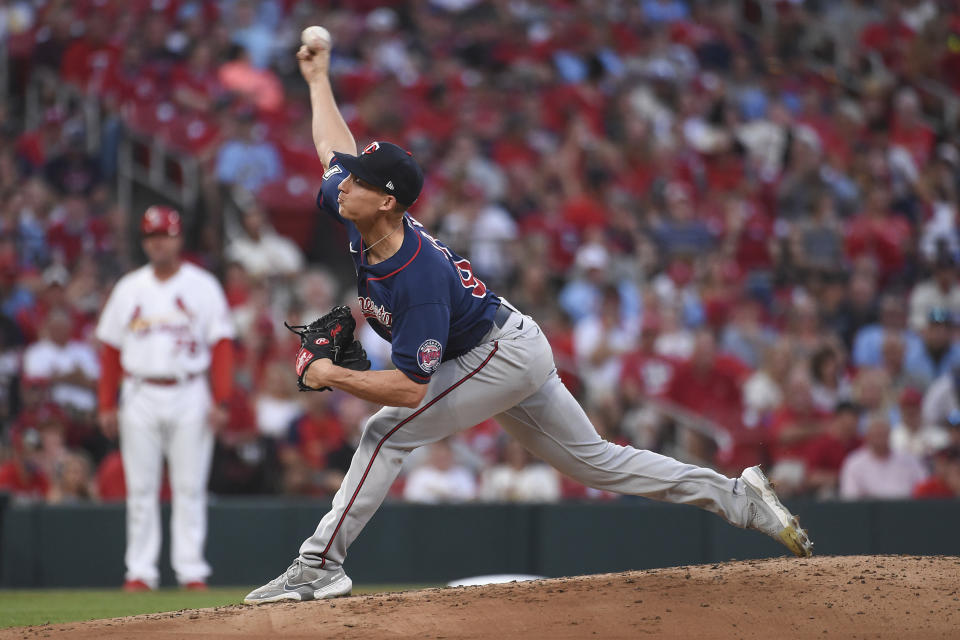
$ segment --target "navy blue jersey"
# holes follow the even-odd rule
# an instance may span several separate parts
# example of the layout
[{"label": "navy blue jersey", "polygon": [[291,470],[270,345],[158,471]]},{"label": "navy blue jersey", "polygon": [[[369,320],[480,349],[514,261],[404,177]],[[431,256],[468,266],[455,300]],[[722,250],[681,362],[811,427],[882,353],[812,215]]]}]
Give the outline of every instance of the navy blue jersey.
[{"label": "navy blue jersey", "polygon": [[392,360],[395,366],[416,382],[426,383],[442,362],[458,357],[473,348],[491,328],[500,299],[474,276],[469,261],[457,255],[427,232],[423,226],[408,214],[403,217],[403,243],[399,250],[387,260],[374,265],[367,264],[365,245],[355,225],[339,215],[338,186],[349,173],[334,160],[325,173],[317,202],[319,207],[347,227],[349,248],[357,272],[359,304],[363,314],[372,328],[392,345]]}]

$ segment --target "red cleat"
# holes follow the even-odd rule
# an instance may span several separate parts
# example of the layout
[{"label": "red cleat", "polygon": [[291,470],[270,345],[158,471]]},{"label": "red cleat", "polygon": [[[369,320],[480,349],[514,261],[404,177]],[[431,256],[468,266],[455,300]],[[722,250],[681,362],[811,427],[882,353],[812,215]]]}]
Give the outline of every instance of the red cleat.
[{"label": "red cleat", "polygon": [[203,581],[192,581],[183,585],[183,588],[188,591],[208,591],[208,585]]},{"label": "red cleat", "polygon": [[151,587],[146,582],[136,579],[138,580],[126,580],[123,586],[123,591],[132,593],[139,592],[146,592],[151,591]]}]

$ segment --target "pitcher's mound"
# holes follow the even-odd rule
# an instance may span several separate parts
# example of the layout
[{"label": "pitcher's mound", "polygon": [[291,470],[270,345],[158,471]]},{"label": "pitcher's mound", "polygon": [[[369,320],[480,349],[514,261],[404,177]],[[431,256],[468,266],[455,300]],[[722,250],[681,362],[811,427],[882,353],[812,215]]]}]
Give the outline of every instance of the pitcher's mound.
[{"label": "pitcher's mound", "polygon": [[960,557],[854,556],[759,560],[472,587],[464,587],[350,597],[327,601],[226,607],[16,630],[21,638],[37,632],[98,639],[110,637],[165,638],[275,637],[364,639],[394,638],[498,639],[509,638],[551,639],[564,638],[725,638],[956,638],[960,627]]}]

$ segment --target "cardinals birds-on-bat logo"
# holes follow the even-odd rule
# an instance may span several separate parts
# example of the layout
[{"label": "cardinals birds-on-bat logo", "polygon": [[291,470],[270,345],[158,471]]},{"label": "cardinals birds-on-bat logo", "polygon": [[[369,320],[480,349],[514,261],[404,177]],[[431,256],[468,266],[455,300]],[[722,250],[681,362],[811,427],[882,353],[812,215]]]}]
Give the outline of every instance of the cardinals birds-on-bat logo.
[{"label": "cardinals birds-on-bat logo", "polygon": [[190,318],[193,319],[194,315],[187,307],[180,296],[177,296],[174,301],[177,308]]},{"label": "cardinals birds-on-bat logo", "polygon": [[150,324],[149,322],[141,318],[142,312],[140,305],[137,305],[134,310],[128,322],[128,328],[134,332],[148,331]]}]

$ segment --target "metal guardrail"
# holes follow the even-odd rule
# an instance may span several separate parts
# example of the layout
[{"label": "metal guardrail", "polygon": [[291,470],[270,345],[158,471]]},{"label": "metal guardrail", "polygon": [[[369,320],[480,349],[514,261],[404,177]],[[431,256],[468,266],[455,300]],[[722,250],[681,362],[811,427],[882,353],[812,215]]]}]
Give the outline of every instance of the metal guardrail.
[{"label": "metal guardrail", "polygon": [[[200,199],[202,167],[196,158],[171,148],[159,137],[139,133],[124,127],[118,151],[117,178],[117,195],[119,204],[126,210],[130,211],[134,186],[139,185],[153,190],[185,211],[194,211]],[[39,69],[32,73],[25,91],[25,125],[27,129],[36,128],[41,123],[44,92],[51,92],[57,105],[65,108],[77,103],[84,123],[87,150],[93,152],[100,148],[102,133],[106,119],[113,116],[107,113],[97,96],[91,93],[84,93],[75,86],[62,82],[51,70]]]},{"label": "metal guardrail", "polygon": [[[117,177],[117,195],[120,206],[128,210],[132,203],[132,194],[135,183],[155,190],[165,198],[175,203],[184,211],[193,211],[198,204],[200,195],[201,169],[200,162],[191,156],[177,152],[169,147],[159,138],[146,136],[126,129],[120,143],[118,154]],[[172,169],[178,169],[179,178],[170,175]],[[146,161],[142,162],[136,151],[140,149]]]},{"label": "metal guardrail", "polygon": [[733,439],[728,430],[716,422],[701,414],[696,413],[668,400],[663,399],[647,398],[646,403],[685,428],[710,439],[721,449],[729,448],[733,444]]},{"label": "metal guardrail", "polygon": [[[708,439],[719,450],[729,450],[733,444],[733,438],[728,430],[716,422],[703,415],[689,410],[669,400],[645,396],[642,400],[646,406],[652,408],[662,416],[672,420],[677,427]],[[713,466],[715,461],[701,458],[684,448],[680,447],[675,451],[665,452],[685,461],[703,466]]]}]

